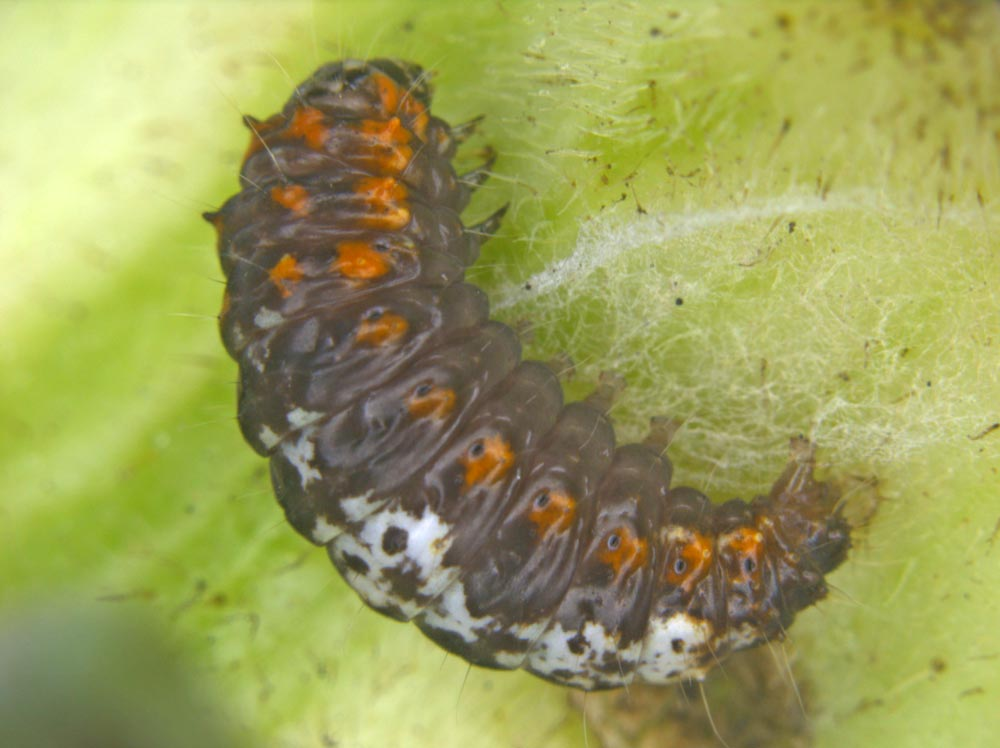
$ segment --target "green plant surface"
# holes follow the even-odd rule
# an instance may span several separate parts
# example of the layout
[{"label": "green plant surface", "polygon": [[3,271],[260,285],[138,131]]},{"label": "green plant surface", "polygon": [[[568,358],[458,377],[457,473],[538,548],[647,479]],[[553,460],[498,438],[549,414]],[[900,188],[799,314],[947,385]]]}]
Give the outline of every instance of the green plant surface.
[{"label": "green plant surface", "polygon": [[[60,599],[87,622],[106,616],[155,621],[192,664],[193,675],[243,739],[276,746],[581,746],[589,736],[563,690],[523,674],[472,670],[419,635],[364,608],[318,551],[288,529],[272,496],[265,464],[242,443],[235,421],[235,366],[223,353],[214,321],[223,291],[210,228],[199,216],[231,195],[247,136],[239,117],[273,113],[318,63],[347,56],[395,56],[435,70],[435,113],[453,123],[486,115],[457,166],[474,166],[488,143],[499,155],[493,178],[467,212],[472,221],[509,201],[506,222],[469,276],[489,291],[498,318],[531,323],[527,353],[545,359],[567,352],[576,364],[569,395],[584,395],[604,369],[620,371],[629,383],[613,413],[624,439],[641,438],[650,414],[684,421],[670,452],[678,479],[721,499],[764,492],[781,469],[789,436],[803,432],[819,445],[826,474],[862,487],[847,500],[877,497],[877,511],[862,530],[828,600],[799,617],[785,646],[806,699],[811,745],[990,746],[1000,732],[1000,603],[1000,82],[1000,10],[995,3],[803,2],[356,2],[107,2],[0,5],[0,71],[7,113],[0,153],[0,415],[0,615],[9,620]],[[76,613],[61,613],[70,638]]]}]

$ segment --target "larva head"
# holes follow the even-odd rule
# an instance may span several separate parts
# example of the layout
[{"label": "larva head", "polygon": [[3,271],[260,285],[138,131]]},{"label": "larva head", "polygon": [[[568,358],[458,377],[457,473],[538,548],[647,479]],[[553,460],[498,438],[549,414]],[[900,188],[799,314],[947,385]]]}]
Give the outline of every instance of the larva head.
[{"label": "larva head", "polygon": [[717,506],[696,490],[680,486],[670,491],[667,514],[660,532],[664,550],[658,588],[651,606],[648,639],[660,653],[641,669],[643,679],[658,682],[680,678],[699,678],[727,653],[781,638],[797,612],[826,596],[824,575],[843,562],[850,544],[848,524],[834,511],[837,495],[828,485],[814,481],[812,452],[808,445],[795,444],[792,461],[768,494],[749,503],[736,499]]},{"label": "larva head", "polygon": [[429,104],[431,92],[428,76],[420,66],[400,60],[386,59],[363,60],[350,59],[327,64],[317,69],[308,79],[298,86],[292,99],[307,100],[317,106],[326,102],[345,98],[354,93],[366,94],[379,93],[377,84],[381,79],[385,88],[392,86],[399,89],[401,96],[413,97],[425,106]]},{"label": "larva head", "polygon": [[813,476],[814,460],[812,445],[801,439],[792,442],[792,458],[783,473],[774,484],[769,496],[756,498],[752,504],[760,528],[771,547],[770,555],[774,583],[780,596],[776,600],[781,612],[783,626],[790,624],[795,613],[823,598],[827,591],[824,576],[839,566],[846,558],[850,545],[850,527],[837,508],[839,494],[829,484],[816,481]]},{"label": "larva head", "polygon": [[[296,89],[283,110],[284,119],[291,120],[302,112],[320,112],[325,121],[360,121],[381,132],[373,132],[372,136],[388,137],[384,130],[401,124],[423,142],[427,139],[432,120],[428,111],[432,94],[428,74],[417,65],[396,60],[378,59],[369,61],[347,60],[329,64],[322,67]],[[436,119],[435,136],[437,128],[447,130],[447,126]]]},{"label": "larva head", "polygon": [[759,496],[748,504],[734,500],[716,509],[716,542],[720,581],[723,585],[727,622],[732,631],[743,632],[743,637],[730,635],[728,645],[735,649],[750,643],[748,637],[755,636],[758,641],[781,638],[797,612],[817,602],[828,594],[824,576],[845,561],[850,544],[849,526],[836,510],[838,495],[831,485],[814,480],[813,447],[803,440],[795,440],[792,446],[792,459],[767,496]]}]

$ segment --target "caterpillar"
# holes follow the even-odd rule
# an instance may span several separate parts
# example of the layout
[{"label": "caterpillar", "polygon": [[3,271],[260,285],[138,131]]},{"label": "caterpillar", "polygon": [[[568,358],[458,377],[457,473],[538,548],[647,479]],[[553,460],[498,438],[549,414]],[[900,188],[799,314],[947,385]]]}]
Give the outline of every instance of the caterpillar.
[{"label": "caterpillar", "polygon": [[768,495],[716,504],[691,487],[671,487],[671,461],[649,443],[618,444],[605,410],[588,401],[565,403],[557,375],[543,363],[522,359],[518,335],[492,318],[484,292],[463,280],[483,241],[498,229],[504,209],[467,228],[459,215],[491,169],[491,161],[459,178],[450,161],[476,122],[453,128],[430,113],[431,89],[424,71],[413,63],[377,58],[326,63],[296,89],[281,111],[265,120],[244,117],[252,136],[240,172],[241,191],[205,218],[216,227],[219,258],[227,283],[219,321],[225,349],[239,363],[238,420],[246,441],[269,462],[274,491],[291,526],[326,552],[349,585],[377,612],[415,624],[436,643],[476,665],[504,669],[523,668],[547,680],[586,690],[702,678],[726,653],[782,638],[797,612],[826,596],[825,575],[846,560],[851,528],[839,512],[836,490],[814,478],[813,448],[804,439],[793,442],[793,458]]}]

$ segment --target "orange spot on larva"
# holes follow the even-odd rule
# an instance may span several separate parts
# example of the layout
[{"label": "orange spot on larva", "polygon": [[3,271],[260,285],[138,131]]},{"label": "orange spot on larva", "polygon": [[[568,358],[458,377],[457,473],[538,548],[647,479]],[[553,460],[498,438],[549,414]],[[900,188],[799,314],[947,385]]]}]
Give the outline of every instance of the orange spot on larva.
[{"label": "orange spot on larva", "polygon": [[685,592],[690,592],[697,583],[707,572],[713,556],[712,541],[702,533],[692,532],[686,542],[670,551],[667,558],[666,579],[671,585],[682,587]]},{"label": "orange spot on larva", "polygon": [[501,479],[514,464],[514,455],[509,443],[498,435],[476,440],[466,451],[460,459],[461,464],[465,467],[465,487],[469,488],[480,483],[492,484]]},{"label": "orange spot on larva", "polygon": [[403,92],[396,82],[384,74],[379,72],[374,72],[371,77],[379,97],[382,111],[385,115],[390,115],[395,113],[399,106],[400,98]]},{"label": "orange spot on larva", "polygon": [[341,242],[337,247],[337,258],[331,263],[330,270],[345,277],[357,280],[368,280],[377,278],[386,274],[390,268],[390,264],[385,254],[374,249],[370,243],[359,241]]},{"label": "orange spot on larva", "polygon": [[301,280],[303,276],[302,269],[291,254],[286,254],[269,270],[269,277],[278,289],[282,296],[286,298],[291,295],[291,290],[289,286]]},{"label": "orange spot on larva", "polygon": [[221,317],[225,316],[229,311],[231,307],[231,296],[228,290],[225,290],[223,297],[222,304],[219,315]]},{"label": "orange spot on larva", "polygon": [[530,520],[535,526],[539,535],[544,536],[552,532],[563,532],[571,526],[576,514],[576,501],[568,494],[561,492],[545,490],[537,495],[533,501],[528,516]]},{"label": "orange spot on larva", "polygon": [[329,129],[324,123],[325,116],[323,112],[313,107],[304,106],[296,109],[286,133],[289,137],[298,137],[303,139],[309,147],[315,150],[321,150],[325,145]]},{"label": "orange spot on larva", "polygon": [[375,144],[396,147],[407,144],[412,140],[412,135],[402,124],[401,120],[396,116],[388,120],[362,120],[359,126],[360,132],[370,138]]},{"label": "orange spot on larva", "polygon": [[407,96],[403,101],[400,107],[400,111],[409,118],[415,134],[422,141],[426,141],[426,133],[430,118],[425,106],[412,96]]},{"label": "orange spot on larva", "polygon": [[[763,534],[755,528],[743,527],[727,533],[719,539],[720,547],[726,551],[735,555],[738,560],[735,572],[732,577],[734,581],[751,580],[759,576],[763,544]],[[752,561],[751,567],[747,569],[746,560]]]},{"label": "orange spot on larva", "polygon": [[376,318],[363,320],[359,326],[355,338],[357,342],[373,346],[380,346],[397,341],[405,335],[409,326],[407,320],[401,316],[391,313],[383,313]]},{"label": "orange spot on larva", "polygon": [[302,216],[307,214],[309,210],[309,196],[307,190],[300,185],[290,185],[286,186],[276,186],[271,189],[271,197],[276,203],[298,215]]},{"label": "orange spot on larva", "polygon": [[397,116],[387,121],[373,120],[365,120],[360,123],[360,132],[368,137],[371,143],[379,149],[373,156],[381,170],[392,173],[402,173],[409,165],[413,155],[412,149],[407,145],[412,138],[412,134],[404,127]]},{"label": "orange spot on larva", "polygon": [[601,562],[613,569],[616,577],[630,574],[644,566],[648,560],[648,544],[646,540],[639,538],[627,527],[621,527],[605,536],[598,557]]},{"label": "orange spot on larva", "polygon": [[355,182],[355,192],[374,213],[362,218],[367,227],[388,230],[394,230],[402,228],[408,224],[410,219],[410,211],[405,202],[408,192],[405,186],[393,177],[366,177]]},{"label": "orange spot on larva", "polygon": [[355,185],[355,193],[362,196],[371,204],[376,204],[406,200],[408,193],[405,185],[392,176],[383,177],[368,177],[358,180]]},{"label": "orange spot on larva", "polygon": [[444,418],[453,411],[456,401],[455,391],[449,387],[426,387],[424,391],[419,388],[408,399],[407,406],[409,413],[415,418],[432,417],[438,419]]}]

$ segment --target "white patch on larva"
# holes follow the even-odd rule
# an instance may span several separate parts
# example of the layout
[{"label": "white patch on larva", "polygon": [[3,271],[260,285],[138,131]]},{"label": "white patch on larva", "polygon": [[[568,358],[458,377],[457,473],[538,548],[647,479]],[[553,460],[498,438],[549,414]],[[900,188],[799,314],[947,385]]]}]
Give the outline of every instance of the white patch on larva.
[{"label": "white patch on larva", "polygon": [[[424,606],[420,601],[404,600],[394,595],[392,582],[384,574],[389,570],[412,575],[423,600],[437,595],[454,581],[459,569],[441,569],[443,558],[450,545],[449,537],[451,529],[437,514],[426,508],[419,518],[399,509],[379,511],[367,517],[353,533],[344,533],[331,541],[330,546],[341,558],[347,553],[360,559],[369,567],[365,575],[350,574],[349,582],[373,607],[384,607],[387,602],[399,608],[409,617],[416,615]],[[406,531],[406,547],[398,552],[390,554],[383,548],[384,533],[391,527]]]},{"label": "white patch on larva", "polygon": [[730,629],[723,638],[719,646],[720,650],[725,651],[734,651],[750,647],[764,639],[759,630],[753,624],[745,623],[738,627]]},{"label": "white patch on larva", "polygon": [[233,346],[237,349],[243,349],[247,343],[247,337],[243,330],[242,326],[234,320],[231,325],[230,330],[230,336]]},{"label": "white patch on larva", "polygon": [[423,621],[431,627],[456,634],[468,643],[475,643],[497,622],[492,616],[474,617],[468,610],[466,591],[463,583],[459,581],[449,586],[433,605],[427,608],[423,616]]},{"label": "white patch on larva", "polygon": [[619,650],[617,636],[607,631],[601,624],[592,621],[584,624],[582,635],[585,640],[582,653],[576,654],[571,651],[569,643],[578,636],[578,632],[564,629],[561,624],[555,623],[538,639],[528,656],[528,668],[534,672],[551,677],[562,670],[576,674],[564,682],[586,688],[598,684],[609,686],[624,684],[629,678],[620,674],[608,672],[606,664],[617,659],[622,665],[622,670],[628,670],[629,662],[634,662],[642,642],[623,650]]},{"label": "white patch on larva", "polygon": [[492,653],[495,663],[500,667],[508,669],[517,669],[521,667],[524,661],[525,657],[524,653],[513,653],[501,651],[496,651]]},{"label": "white patch on larva", "polygon": [[323,412],[314,411],[310,411],[297,407],[290,411],[286,417],[288,424],[294,429],[299,429],[309,425],[318,420],[324,416]]},{"label": "white patch on larva", "polygon": [[349,497],[339,500],[340,508],[347,520],[353,523],[359,522],[375,511],[383,505],[384,500],[368,501],[375,491],[371,489],[364,493],[353,497]]},{"label": "white patch on larva", "polygon": [[702,677],[705,672],[698,665],[698,653],[713,637],[712,626],[706,621],[696,619],[686,613],[680,612],[666,618],[652,617],[647,628],[636,676],[636,680],[659,684],[670,682],[682,678]]},{"label": "white patch on larva", "polygon": [[258,373],[264,373],[266,361],[270,355],[269,347],[265,344],[258,343],[247,346],[244,350],[246,351],[246,358]]},{"label": "white patch on larva", "polygon": [[[389,587],[381,571],[376,573],[369,563],[368,573],[362,574],[346,569],[343,574],[344,579],[367,604],[376,609],[397,608],[405,620],[411,620],[420,610],[420,605],[411,599],[397,596],[388,591]],[[343,557],[348,554],[358,557],[368,563],[367,549],[348,533],[342,533],[328,545],[344,567]]]},{"label": "white patch on larva", "polygon": [[[357,536],[358,540],[372,549],[373,559],[380,568],[395,568],[416,572],[421,593],[433,596],[444,590],[444,586],[439,584],[429,587],[439,569],[450,543],[447,539],[451,531],[450,525],[444,523],[438,515],[425,507],[419,519],[404,511],[397,509],[378,512],[367,519]],[[382,540],[385,533],[391,526],[407,532],[407,546],[402,552],[390,555],[382,549]]]},{"label": "white patch on larva", "polygon": [[318,544],[324,545],[328,543],[343,532],[342,528],[336,525],[329,523],[324,517],[317,515],[314,527],[311,534],[313,540]]},{"label": "white patch on larva", "polygon": [[503,634],[519,639],[525,646],[525,651],[514,652],[494,651],[493,656],[496,663],[504,668],[515,669],[521,667],[526,657],[526,651],[548,626],[548,621],[539,621],[531,623],[518,623],[506,625],[494,616],[473,616],[469,610],[467,593],[463,582],[457,581],[452,584],[432,603],[425,608],[421,615],[422,622],[435,629],[456,634],[466,642],[471,644],[481,640]]},{"label": "white patch on larva", "polygon": [[265,307],[261,307],[254,317],[254,323],[257,328],[262,329],[270,329],[279,325],[285,320],[284,316],[279,312]]},{"label": "white patch on larva", "polygon": [[550,673],[556,670],[579,670],[581,656],[570,652],[568,645],[568,639],[575,636],[576,632],[569,633],[558,623],[553,623],[549,629],[537,640],[528,655],[527,662],[530,669],[545,673]]},{"label": "white patch on larva", "polygon": [[258,434],[259,439],[266,449],[271,450],[281,441],[281,437],[277,434],[268,426],[262,426]]},{"label": "white patch on larva", "polygon": [[298,440],[294,442],[283,440],[280,449],[286,460],[298,470],[302,488],[306,489],[313,480],[319,480],[323,477],[319,471],[310,463],[315,456],[315,445],[311,440],[312,432],[302,434]]}]

